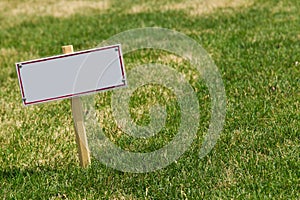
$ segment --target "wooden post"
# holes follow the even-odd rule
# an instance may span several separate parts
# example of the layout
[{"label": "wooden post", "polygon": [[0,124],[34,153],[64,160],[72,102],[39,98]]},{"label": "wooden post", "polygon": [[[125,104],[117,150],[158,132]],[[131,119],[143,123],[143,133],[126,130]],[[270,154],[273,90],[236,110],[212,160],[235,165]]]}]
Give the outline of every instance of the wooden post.
[{"label": "wooden post", "polygon": [[[83,167],[87,167],[90,163],[90,154],[88,146],[87,138],[84,123],[82,108],[82,103],[80,97],[73,97],[71,100],[72,113],[74,122],[74,125],[76,137],[76,144],[77,142],[79,156],[80,164]],[[72,53],[73,52],[73,48],[72,44],[67,46],[62,46],[62,50],[64,54]]]}]

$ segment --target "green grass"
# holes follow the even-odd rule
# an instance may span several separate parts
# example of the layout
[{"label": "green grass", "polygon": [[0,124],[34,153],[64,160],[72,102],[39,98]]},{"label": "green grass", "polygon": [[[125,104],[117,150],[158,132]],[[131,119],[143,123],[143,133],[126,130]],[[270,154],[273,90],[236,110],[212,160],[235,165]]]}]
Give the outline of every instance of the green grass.
[{"label": "green grass", "polygon": [[[204,199],[300,199],[300,162],[299,158],[300,114],[299,102],[300,98],[300,5],[298,0],[273,0],[268,1],[256,0],[252,5],[241,7],[223,7],[198,15],[188,15],[189,9],[159,9],[164,3],[155,0],[151,3],[125,0],[121,2],[111,1],[108,9],[101,11],[89,8],[86,12],[78,12],[62,18],[45,15],[29,14],[13,15],[8,11],[0,13],[0,175],[0,198],[9,199]],[[200,80],[188,80],[197,92],[202,113],[197,138],[187,152],[176,162],[161,170],[143,174],[125,173],[109,168],[93,159],[90,167],[82,170],[78,165],[77,153],[69,100],[23,108],[14,62],[60,54],[62,45],[73,44],[76,50],[92,48],[111,36],[129,29],[154,26],[172,29],[186,34],[195,40],[207,50],[220,70],[225,86],[227,98],[227,110],[225,126],[214,149],[203,159],[198,159],[203,133],[207,130],[209,119],[209,101],[207,89]],[[109,103],[110,93],[99,94],[99,112],[105,117],[104,122],[109,138],[124,149],[148,151],[159,148],[171,140],[176,129],[172,124],[176,124],[180,113],[174,111],[176,107],[172,93],[166,91],[156,96],[149,96],[150,100],[156,101],[168,107],[175,121],[169,121],[168,130],[146,142],[117,133],[110,111]],[[124,56],[126,67],[131,68],[138,63],[156,62],[157,58],[164,58],[165,52],[141,51]],[[148,124],[147,110],[141,115],[135,113],[135,106],[149,103],[149,99],[142,96],[132,98],[132,115],[138,124]],[[183,63],[162,59],[161,63],[167,64],[184,73]],[[137,12],[130,12],[131,8],[141,4],[148,8]],[[20,1],[15,0],[7,5],[12,10]],[[167,4],[172,5],[181,1],[169,0]],[[139,95],[150,93],[140,91]]]}]

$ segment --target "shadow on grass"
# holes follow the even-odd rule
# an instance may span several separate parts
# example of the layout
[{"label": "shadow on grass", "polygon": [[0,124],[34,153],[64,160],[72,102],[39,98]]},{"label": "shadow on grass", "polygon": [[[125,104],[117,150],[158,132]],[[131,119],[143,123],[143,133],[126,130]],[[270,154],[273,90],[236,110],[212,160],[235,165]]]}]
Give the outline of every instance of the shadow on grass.
[{"label": "shadow on grass", "polygon": [[81,199],[91,197],[95,199],[106,198],[106,199],[113,198],[119,199],[123,198],[128,199],[144,198],[148,196],[152,198],[165,199],[170,195],[180,198],[183,196],[182,192],[188,190],[192,190],[195,195],[210,184],[215,179],[209,176],[210,172],[206,171],[207,166],[196,159],[191,163],[185,158],[177,163],[174,163],[164,169],[149,173],[138,174],[121,172],[107,167],[93,159],[91,166],[85,169],[73,164],[55,167],[46,165],[33,168],[22,168],[2,169],[0,172],[0,180],[1,184],[0,193],[3,198],[7,197],[24,198],[28,199],[33,198],[46,199],[64,196],[72,199],[77,198]]}]

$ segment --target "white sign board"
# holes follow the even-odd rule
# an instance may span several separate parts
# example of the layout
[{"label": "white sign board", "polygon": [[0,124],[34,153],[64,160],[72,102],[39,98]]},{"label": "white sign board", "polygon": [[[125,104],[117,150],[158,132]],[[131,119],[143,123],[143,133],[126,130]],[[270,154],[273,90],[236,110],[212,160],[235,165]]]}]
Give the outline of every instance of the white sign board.
[{"label": "white sign board", "polygon": [[113,45],[115,46],[110,46],[56,56],[40,59],[17,63],[16,65],[22,97],[24,105],[28,105],[73,97],[110,89],[126,86],[126,80],[125,71],[121,49],[121,45]]}]

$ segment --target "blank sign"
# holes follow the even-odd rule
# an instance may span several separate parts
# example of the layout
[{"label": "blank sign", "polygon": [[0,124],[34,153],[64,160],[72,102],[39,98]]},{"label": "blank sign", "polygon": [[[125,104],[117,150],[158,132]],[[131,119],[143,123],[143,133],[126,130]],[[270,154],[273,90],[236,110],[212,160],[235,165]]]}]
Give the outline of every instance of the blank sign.
[{"label": "blank sign", "polygon": [[111,89],[126,86],[126,79],[121,48],[120,44],[106,47],[99,48],[51,57],[40,59],[17,63],[16,64],[22,98],[24,105],[28,105],[61,99],[68,98]]}]

